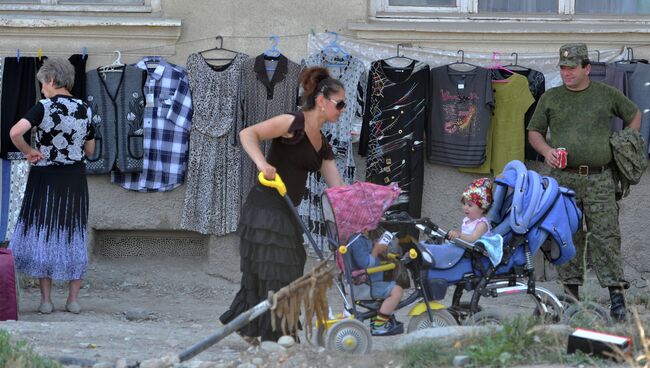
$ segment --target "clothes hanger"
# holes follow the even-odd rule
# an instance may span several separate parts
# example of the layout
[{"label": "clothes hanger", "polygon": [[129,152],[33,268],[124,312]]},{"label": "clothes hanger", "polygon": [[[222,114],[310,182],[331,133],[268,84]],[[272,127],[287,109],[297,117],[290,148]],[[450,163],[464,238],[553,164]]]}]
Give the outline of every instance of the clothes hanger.
[{"label": "clothes hanger", "polygon": [[619,64],[627,64],[642,63],[647,64],[649,63],[647,59],[635,59],[634,57],[633,48],[629,47],[626,47],[626,58],[622,60],[619,60],[614,63]]},{"label": "clothes hanger", "polygon": [[276,35],[272,35],[272,36],[268,38],[273,41],[272,46],[268,49],[264,51],[264,58],[268,60],[276,59],[280,57],[281,56],[281,52],[280,51],[277,47],[279,41],[279,37]]},{"label": "clothes hanger", "polygon": [[475,70],[478,66],[468,63],[464,61],[464,51],[461,49],[457,51],[457,55],[460,55],[461,57],[460,61],[457,60],[456,62],[447,65],[448,69],[452,71],[462,73],[466,73]]},{"label": "clothes hanger", "polygon": [[[510,77],[508,76],[515,74],[513,71],[503,66],[499,62],[499,57],[500,53],[497,52],[493,52],[492,61],[494,62],[487,68],[491,70],[493,77],[497,77],[491,81],[494,83],[509,83],[511,80],[505,78]],[[500,75],[495,73],[498,71],[503,71],[510,74],[504,78]]]},{"label": "clothes hanger", "polygon": [[102,73],[113,72],[122,72],[124,67],[124,65],[121,61],[121,52],[118,50],[114,50],[114,53],[116,56],[115,60],[110,64],[98,67],[98,71]]},{"label": "clothes hanger", "polygon": [[328,33],[332,35],[334,38],[329,44],[324,47],[323,52],[324,54],[334,56],[334,61],[329,63],[328,62],[328,66],[336,66],[347,65],[347,61],[351,58],[351,55],[342,48],[338,42],[338,32],[329,31]]},{"label": "clothes hanger", "polygon": [[273,41],[272,46],[268,49],[264,51],[263,56],[265,63],[267,72],[272,72],[276,70],[277,63],[281,55],[280,51],[277,47],[280,38],[276,35],[272,35],[269,39]]},{"label": "clothes hanger", "polygon": [[[388,68],[392,68],[403,69],[403,68],[408,66],[411,62],[416,61],[415,59],[405,56],[402,54],[400,54],[400,47],[407,47],[412,46],[411,44],[403,43],[398,43],[397,46],[397,54],[394,56],[382,60],[386,62],[386,67]],[[406,66],[396,65],[391,65],[388,61],[391,60],[404,60],[408,61],[409,64],[405,65]]]},{"label": "clothes hanger", "polygon": [[[239,52],[229,49],[223,47],[223,36],[216,36],[217,46],[207,49],[198,52],[198,54],[202,56],[206,61],[232,61]],[[229,52],[236,55],[234,55],[231,57],[217,57],[211,58],[205,57],[205,53],[209,52],[211,51],[222,51]]]},{"label": "clothes hanger", "polygon": [[514,56],[516,58],[515,59],[514,63],[511,63],[505,66],[507,68],[513,71],[518,72],[516,71],[526,72],[530,71],[530,68],[523,66],[519,65],[518,62],[518,53],[516,52],[512,52],[510,56]]}]

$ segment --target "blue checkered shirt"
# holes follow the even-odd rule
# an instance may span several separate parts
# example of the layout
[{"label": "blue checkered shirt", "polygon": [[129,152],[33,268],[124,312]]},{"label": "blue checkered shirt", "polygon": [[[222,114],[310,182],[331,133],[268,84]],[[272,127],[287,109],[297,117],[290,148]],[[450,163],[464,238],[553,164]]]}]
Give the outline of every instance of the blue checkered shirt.
[{"label": "blue checkered shirt", "polygon": [[[136,67],[147,71],[147,78],[143,88],[146,103],[143,121],[144,132],[143,147],[144,152],[143,163],[143,171],[139,173],[131,173],[111,172],[111,181],[127,189],[143,192],[169,191],[183,183],[187,166],[190,128],[193,111],[191,96],[187,74],[184,68],[167,62],[164,58],[156,57],[145,57],[137,63]],[[147,63],[155,65],[149,67]]]}]

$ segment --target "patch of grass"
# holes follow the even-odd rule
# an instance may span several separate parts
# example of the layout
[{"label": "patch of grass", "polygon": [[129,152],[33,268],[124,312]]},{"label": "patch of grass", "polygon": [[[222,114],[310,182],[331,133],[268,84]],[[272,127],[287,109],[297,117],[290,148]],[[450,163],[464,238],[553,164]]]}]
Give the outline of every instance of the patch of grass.
[{"label": "patch of grass", "polygon": [[631,354],[627,354],[619,349],[615,349],[616,356],[621,360],[626,362],[631,367],[646,368],[650,367],[650,337],[648,337],[640,317],[636,308],[632,309],[634,328],[636,328],[638,334],[629,334],[634,337],[634,342],[633,346],[637,349]]},{"label": "patch of grass", "polygon": [[61,367],[58,363],[42,357],[35,353],[27,343],[23,341],[12,342],[8,331],[0,330],[0,367],[17,368],[56,368]]},{"label": "patch of grass", "polygon": [[403,359],[403,366],[415,368],[441,366],[451,366],[455,356],[462,355],[470,357],[471,361],[470,367],[507,367],[517,365],[549,363],[560,364],[566,366],[577,366],[581,364],[592,366],[611,366],[611,361],[599,359],[581,353],[566,355],[567,337],[549,333],[539,327],[539,320],[535,318],[523,317],[518,317],[505,322],[502,330],[480,336],[468,337],[453,342],[445,341],[425,342],[407,347],[399,352]]}]

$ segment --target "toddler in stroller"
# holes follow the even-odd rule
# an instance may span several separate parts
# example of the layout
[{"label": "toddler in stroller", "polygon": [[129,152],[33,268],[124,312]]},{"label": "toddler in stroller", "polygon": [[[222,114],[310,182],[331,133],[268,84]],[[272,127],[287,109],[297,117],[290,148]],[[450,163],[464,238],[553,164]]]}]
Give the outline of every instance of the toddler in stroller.
[{"label": "toddler in stroller", "polygon": [[[491,241],[485,235],[473,243],[464,240],[475,240],[465,235],[454,238],[453,243],[433,244],[426,241],[419,244],[428,251],[431,261],[426,279],[431,283],[438,279],[442,294],[449,285],[455,288],[450,310],[459,321],[471,317],[467,322],[476,324],[482,316],[479,301],[480,297],[493,297],[525,293],[531,296],[539,313],[556,321],[563,315],[563,306],[555,295],[547,289],[536,285],[532,258],[538,250],[542,250],[549,261],[555,265],[563,264],[575,256],[575,249],[571,236],[578,229],[581,213],[575,203],[572,191],[559,186],[554,178],[542,176],[526,168],[520,161],[511,161],[504,169],[503,173],[495,179],[495,189],[492,193],[493,204],[485,214],[486,228],[492,223],[491,233],[502,238],[501,242]],[[450,234],[439,229],[437,225],[430,223],[418,226],[428,237],[451,238]],[[469,305],[461,305],[460,300],[463,291],[473,291]],[[469,198],[480,198],[470,186]],[[550,305],[553,310],[547,310]]]},{"label": "toddler in stroller", "polygon": [[364,234],[359,234],[354,237],[348,246],[351,257],[353,292],[358,299],[382,299],[383,301],[376,315],[371,318],[371,335],[376,336],[387,336],[403,333],[403,324],[395,319],[393,314],[403,295],[403,289],[393,281],[384,281],[384,272],[377,272],[369,275],[361,270],[381,265],[381,259],[388,255],[389,245],[397,246],[394,234],[379,227]]},{"label": "toddler in stroller", "polygon": [[499,234],[493,235],[491,232],[491,223],[487,217],[487,213],[492,203],[492,183],[489,178],[474,179],[471,184],[465,189],[461,196],[462,209],[465,216],[462,221],[461,230],[451,230],[446,234],[446,238],[452,242],[465,242],[472,244],[476,242],[480,239],[476,246],[488,256],[494,265],[500,262],[502,255],[503,238]]}]

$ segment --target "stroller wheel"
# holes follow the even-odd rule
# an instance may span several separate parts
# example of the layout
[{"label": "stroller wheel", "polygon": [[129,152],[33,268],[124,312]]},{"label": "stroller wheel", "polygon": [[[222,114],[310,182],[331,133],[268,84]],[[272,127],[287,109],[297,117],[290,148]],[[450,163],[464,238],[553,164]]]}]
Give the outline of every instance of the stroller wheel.
[{"label": "stroller wheel", "polygon": [[330,351],[351,353],[354,354],[365,354],[371,351],[371,335],[369,329],[360,321],[353,319],[344,319],[334,324],[327,332],[325,339],[325,347]]},{"label": "stroller wheel", "polygon": [[592,329],[596,328],[599,326],[608,326],[612,324],[612,320],[607,310],[600,305],[590,302],[580,302],[571,305],[565,310],[562,321],[564,323],[573,327],[586,327]]},{"label": "stroller wheel", "polygon": [[[557,301],[554,300],[545,294],[538,294],[537,298],[538,300],[538,304],[533,314],[536,317],[542,318],[544,323],[560,323],[565,312],[571,305],[578,303],[577,299],[569,295],[560,293],[556,295]],[[546,307],[546,312],[543,311],[542,307]],[[559,304],[556,302],[559,301]]]},{"label": "stroller wheel", "polygon": [[481,311],[469,316],[463,323],[465,325],[483,326],[487,326],[502,325],[505,318],[500,312],[496,310],[485,309]]},{"label": "stroller wheel", "polygon": [[458,325],[456,319],[452,316],[450,312],[444,309],[437,310],[431,310],[432,321],[429,320],[429,316],[426,312],[416,316],[412,317],[409,321],[407,328],[407,333],[411,333],[415,331],[430,328],[443,327],[450,326],[454,326]]}]

